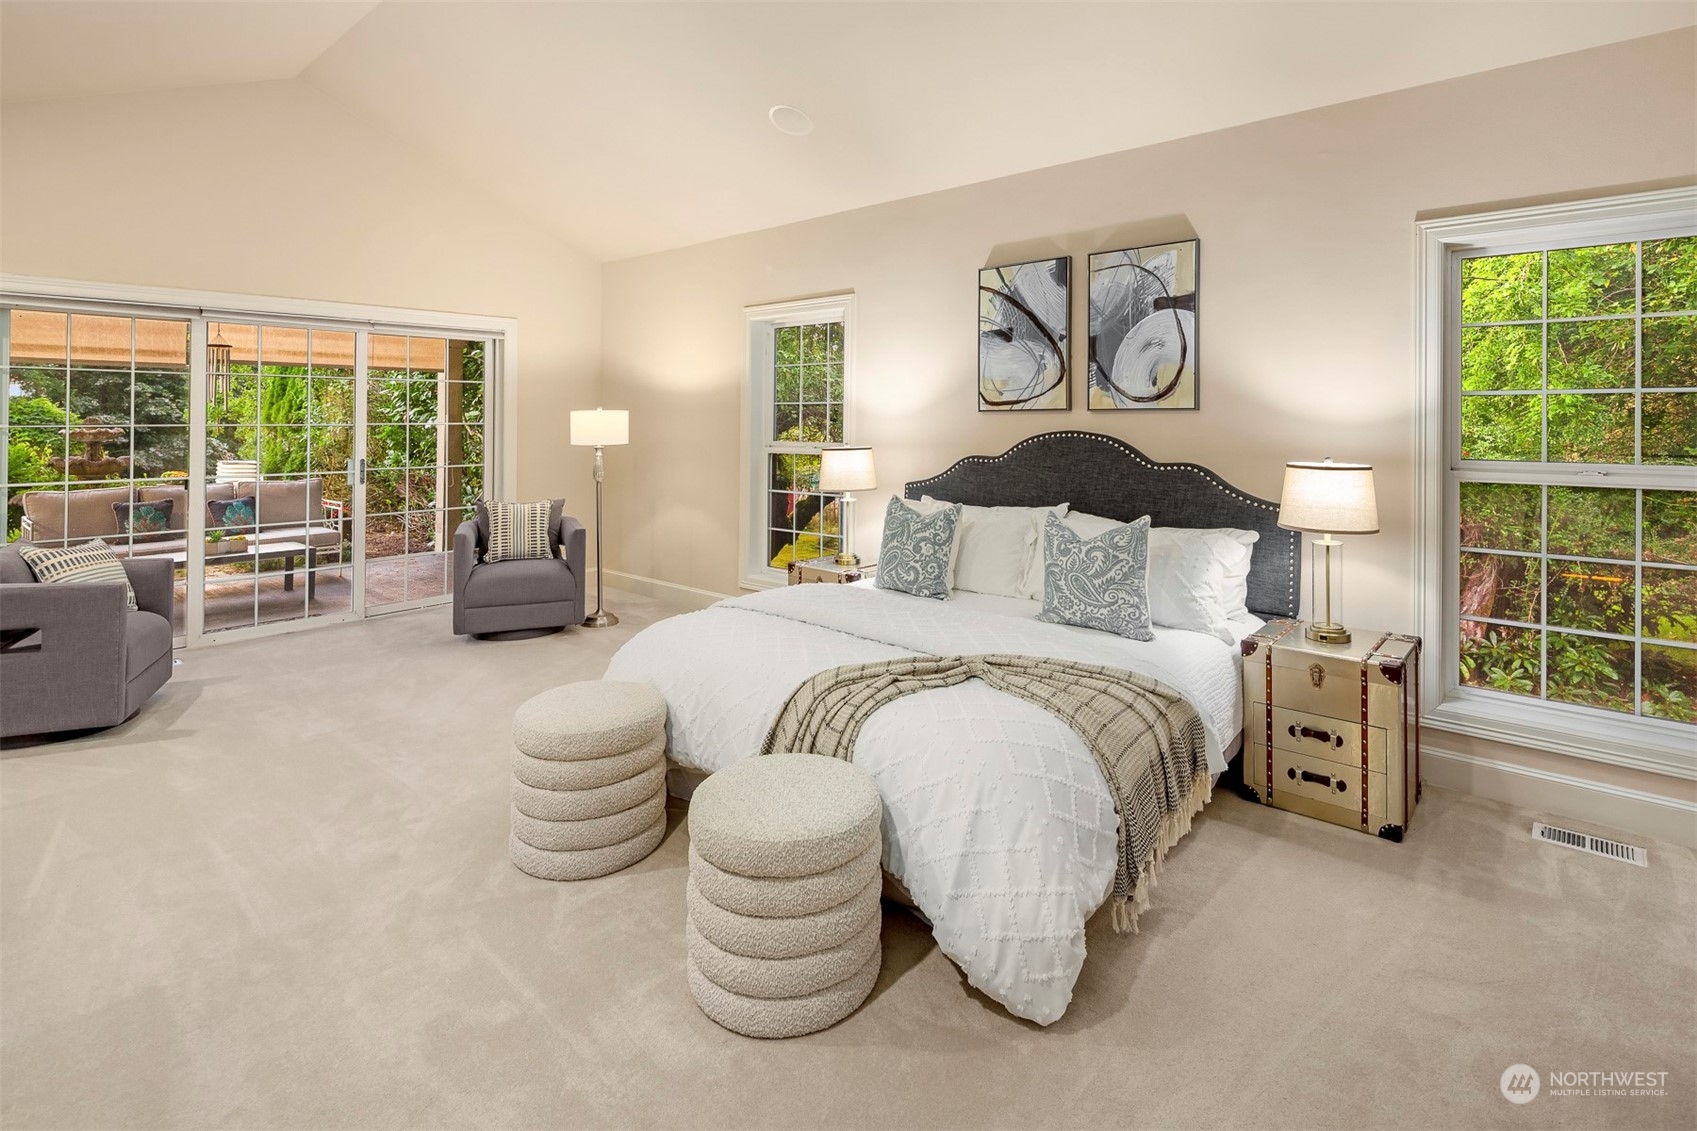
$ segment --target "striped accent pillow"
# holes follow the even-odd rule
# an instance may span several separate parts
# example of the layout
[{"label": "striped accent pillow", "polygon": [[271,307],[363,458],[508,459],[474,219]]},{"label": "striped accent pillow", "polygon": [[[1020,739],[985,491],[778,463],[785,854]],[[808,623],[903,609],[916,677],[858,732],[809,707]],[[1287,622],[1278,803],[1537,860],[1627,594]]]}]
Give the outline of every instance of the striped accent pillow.
[{"label": "striped accent pillow", "polygon": [[29,546],[19,548],[19,553],[40,583],[120,583],[124,585],[128,607],[133,611],[138,608],[135,594],[120,560],[104,541],[94,540],[77,546],[64,548]]},{"label": "striped accent pillow", "polygon": [[554,556],[548,535],[552,501],[529,503],[487,503],[490,527],[486,562],[520,559],[545,559]]}]

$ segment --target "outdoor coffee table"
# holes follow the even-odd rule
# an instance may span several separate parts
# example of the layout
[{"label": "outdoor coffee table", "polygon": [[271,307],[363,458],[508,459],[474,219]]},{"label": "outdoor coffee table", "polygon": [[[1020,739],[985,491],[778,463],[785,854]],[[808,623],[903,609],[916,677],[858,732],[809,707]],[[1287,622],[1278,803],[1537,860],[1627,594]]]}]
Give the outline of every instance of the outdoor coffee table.
[{"label": "outdoor coffee table", "polygon": [[[297,542],[252,542],[242,553],[207,554],[204,561],[208,564],[220,564],[251,561],[256,565],[261,562],[281,559],[284,564],[284,591],[294,591],[294,557],[304,557],[307,574],[307,595],[309,601],[316,597],[316,567],[317,547]],[[186,566],[188,554],[185,550],[170,554],[171,561],[178,566]]]}]

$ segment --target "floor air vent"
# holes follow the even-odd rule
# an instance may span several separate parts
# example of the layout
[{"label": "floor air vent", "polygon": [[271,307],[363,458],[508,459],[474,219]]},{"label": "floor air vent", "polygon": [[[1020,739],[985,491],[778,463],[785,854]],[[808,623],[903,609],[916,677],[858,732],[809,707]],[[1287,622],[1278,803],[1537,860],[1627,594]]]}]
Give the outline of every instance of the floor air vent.
[{"label": "floor air vent", "polygon": [[1534,821],[1531,832],[1534,838],[1554,844],[1571,848],[1584,852],[1647,867],[1648,861],[1646,849],[1621,842]]}]

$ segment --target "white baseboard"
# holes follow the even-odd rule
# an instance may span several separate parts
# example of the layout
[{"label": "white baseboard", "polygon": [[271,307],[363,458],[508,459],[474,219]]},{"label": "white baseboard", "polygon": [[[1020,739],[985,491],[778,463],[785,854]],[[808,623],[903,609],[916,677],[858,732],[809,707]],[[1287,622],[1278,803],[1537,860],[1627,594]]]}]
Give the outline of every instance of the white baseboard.
[{"label": "white baseboard", "polygon": [[1697,803],[1487,758],[1435,749],[1428,745],[1422,751],[1422,779],[1426,784],[1468,793],[1552,815],[1597,824],[1633,836],[1650,838],[1697,849]]},{"label": "white baseboard", "polygon": [[608,577],[617,579],[617,587],[647,597],[677,601],[687,604],[693,609],[704,608],[718,601],[726,599],[729,595],[643,576],[630,574],[608,568],[605,573]]}]

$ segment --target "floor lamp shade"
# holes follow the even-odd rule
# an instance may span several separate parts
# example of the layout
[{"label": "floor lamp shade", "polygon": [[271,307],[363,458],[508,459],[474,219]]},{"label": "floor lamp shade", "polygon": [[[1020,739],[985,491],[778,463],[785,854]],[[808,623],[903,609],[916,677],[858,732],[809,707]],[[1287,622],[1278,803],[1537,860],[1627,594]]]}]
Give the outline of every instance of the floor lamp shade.
[{"label": "floor lamp shade", "polygon": [[574,446],[593,446],[595,450],[594,475],[596,495],[596,527],[595,531],[597,587],[597,607],[585,620],[582,626],[593,628],[615,626],[619,618],[603,609],[604,584],[602,536],[603,526],[602,487],[604,476],[603,447],[629,444],[629,413],[625,410],[607,410],[598,408],[594,410],[571,410],[570,415],[570,444]]},{"label": "floor lamp shade", "polygon": [[819,488],[823,492],[839,494],[839,532],[842,542],[836,561],[840,566],[852,567],[860,564],[858,556],[852,551],[851,540],[852,524],[849,513],[854,501],[853,491],[872,490],[876,485],[872,448],[863,446],[846,446],[822,449]]},{"label": "floor lamp shade", "polygon": [[607,410],[598,408],[594,410],[574,410],[570,412],[570,443],[575,446],[616,446],[629,444],[629,413],[625,410]]},{"label": "floor lamp shade", "polygon": [[1365,464],[1339,463],[1330,460],[1287,463],[1277,523],[1281,528],[1320,534],[1311,544],[1310,595],[1310,623],[1304,635],[1318,643],[1349,644],[1352,635],[1334,615],[1334,607],[1341,608],[1342,594],[1341,544],[1335,534],[1372,534],[1380,531],[1372,467]]}]

